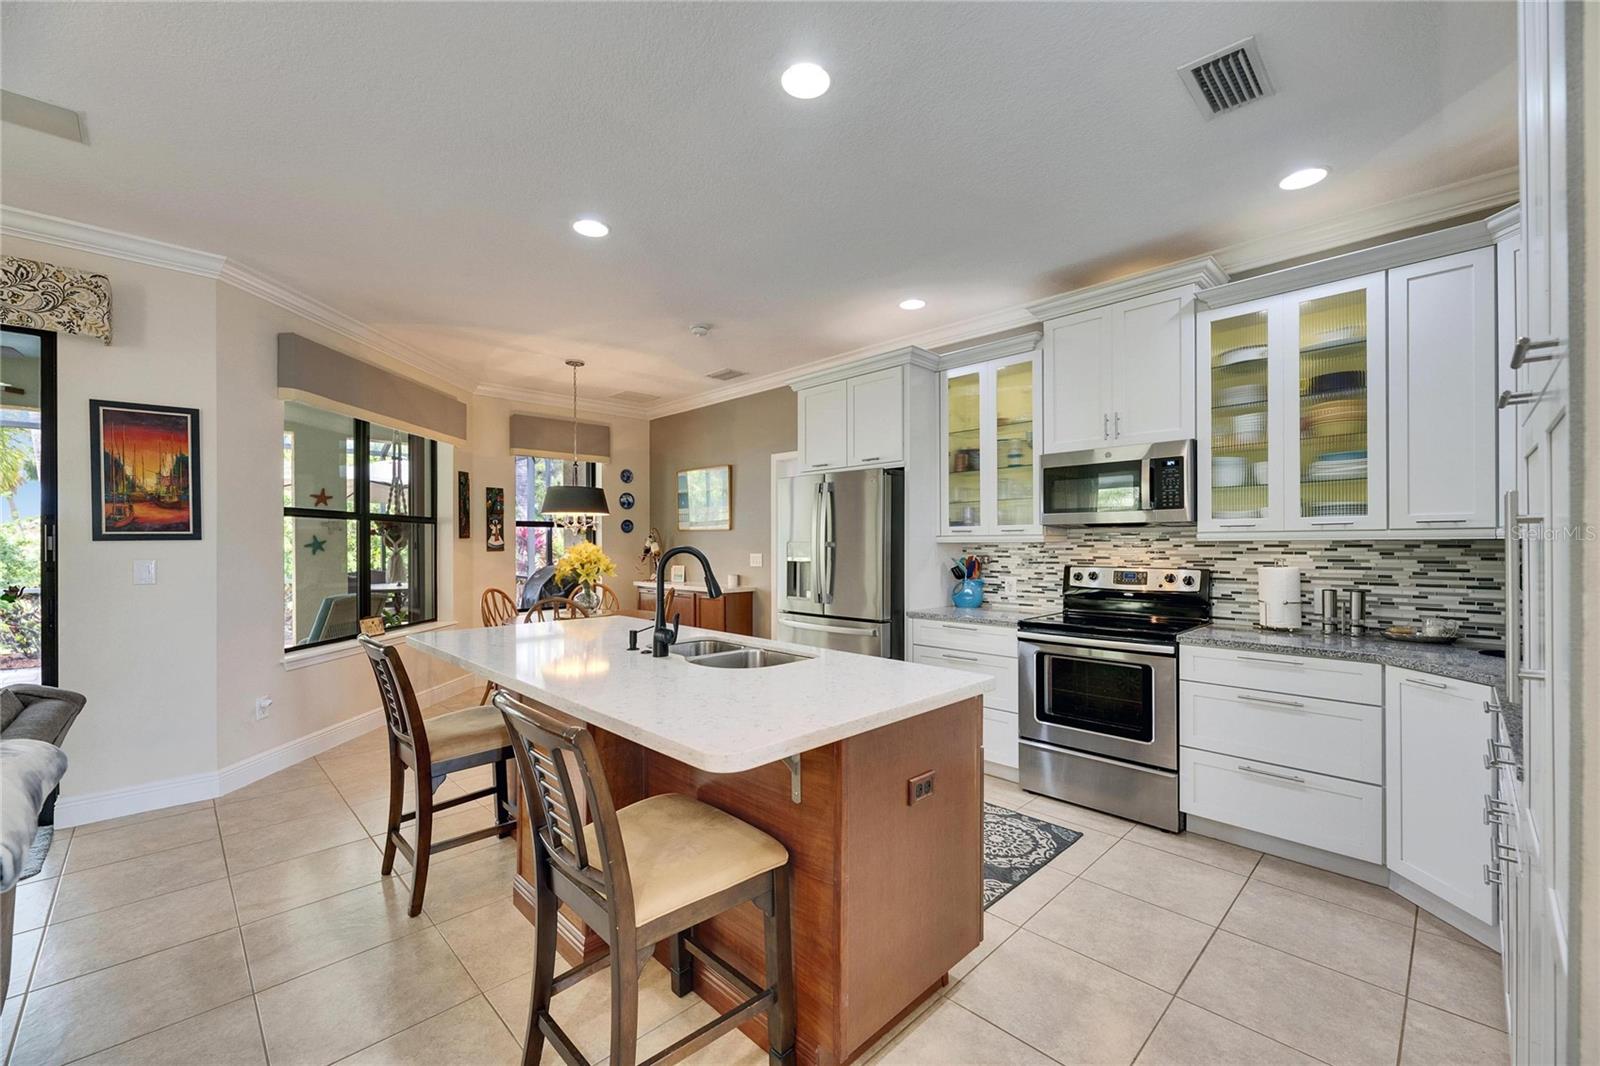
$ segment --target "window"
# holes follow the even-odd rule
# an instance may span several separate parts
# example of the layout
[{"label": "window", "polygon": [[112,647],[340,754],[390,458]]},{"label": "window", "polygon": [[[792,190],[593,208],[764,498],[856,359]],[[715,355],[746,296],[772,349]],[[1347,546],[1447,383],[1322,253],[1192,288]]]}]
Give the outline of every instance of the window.
[{"label": "window", "polygon": [[284,643],[286,650],[330,643],[355,637],[361,617],[381,616],[389,629],[436,620],[436,443],[421,436],[291,402],[284,405],[283,462]]},{"label": "window", "polygon": [[[515,461],[516,527],[516,571],[519,590],[525,585],[530,576],[551,565],[563,555],[568,545],[579,539],[595,540],[593,533],[577,534],[556,528],[551,520],[542,515],[540,508],[548,488],[570,483],[573,466],[570,460],[548,457],[518,456]],[[596,485],[597,467],[595,463],[579,463],[580,485]]]}]

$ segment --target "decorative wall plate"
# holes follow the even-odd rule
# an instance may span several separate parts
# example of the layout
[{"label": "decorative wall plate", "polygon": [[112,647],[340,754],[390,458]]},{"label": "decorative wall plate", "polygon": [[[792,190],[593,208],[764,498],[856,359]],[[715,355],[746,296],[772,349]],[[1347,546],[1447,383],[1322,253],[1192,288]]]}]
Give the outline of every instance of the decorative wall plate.
[{"label": "decorative wall plate", "polygon": [[630,519],[624,519],[620,525],[621,531],[625,534],[629,534],[633,532],[634,528],[634,522]]},{"label": "decorative wall plate", "polygon": [[634,478],[633,470],[624,467],[619,473],[619,477],[622,483],[627,484],[632,482]]},{"label": "decorative wall plate", "polygon": [[631,510],[635,505],[635,497],[630,493],[624,492],[619,497],[619,505],[625,510]]}]

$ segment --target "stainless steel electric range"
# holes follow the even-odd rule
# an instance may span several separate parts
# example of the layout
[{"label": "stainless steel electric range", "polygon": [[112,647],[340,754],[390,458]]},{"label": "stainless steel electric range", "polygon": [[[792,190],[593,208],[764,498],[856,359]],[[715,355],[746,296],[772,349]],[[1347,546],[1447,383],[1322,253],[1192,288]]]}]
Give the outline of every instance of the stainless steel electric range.
[{"label": "stainless steel electric range", "polygon": [[1211,576],[1209,570],[1071,565],[1065,569],[1063,611],[1023,621],[1019,627],[1020,712],[1019,782],[1024,789],[1175,832],[1182,829],[1178,780],[1178,634],[1211,621]]}]

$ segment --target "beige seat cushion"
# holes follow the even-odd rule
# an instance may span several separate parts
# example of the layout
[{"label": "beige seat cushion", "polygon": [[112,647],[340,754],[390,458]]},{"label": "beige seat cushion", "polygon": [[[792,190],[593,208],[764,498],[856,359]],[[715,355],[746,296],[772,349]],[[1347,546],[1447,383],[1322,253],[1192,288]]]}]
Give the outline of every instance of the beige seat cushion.
[{"label": "beige seat cushion", "polygon": [[[657,918],[787,863],[789,854],[783,844],[767,834],[729,814],[684,795],[666,794],[647,798],[617,811],[635,901],[636,925],[642,926]],[[598,867],[600,860],[595,826],[591,824],[584,829],[592,864]]]},{"label": "beige seat cushion", "polygon": [[481,706],[452,712],[426,719],[425,726],[432,762],[439,763],[478,753],[498,750],[507,747],[510,743],[501,712],[493,706]]}]

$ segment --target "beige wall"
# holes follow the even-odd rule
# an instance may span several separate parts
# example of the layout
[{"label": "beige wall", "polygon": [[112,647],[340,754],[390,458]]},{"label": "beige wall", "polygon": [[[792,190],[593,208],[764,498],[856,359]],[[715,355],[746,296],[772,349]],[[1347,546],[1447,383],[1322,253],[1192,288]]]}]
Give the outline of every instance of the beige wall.
[{"label": "beige wall", "polygon": [[[6,238],[4,253],[109,274],[114,280],[115,345],[68,334],[58,337],[58,393],[60,614],[59,655],[61,684],[86,693],[89,702],[65,740],[70,766],[62,791],[120,788],[214,769],[217,749],[216,693],[217,547],[220,434],[216,381],[215,281],[20,239]],[[95,542],[91,538],[89,399],[154,403],[199,408],[199,458],[203,540],[164,542]],[[134,559],[156,560],[157,584],[137,587],[131,583]]]},{"label": "beige wall", "polygon": [[[771,455],[794,450],[797,445],[797,394],[784,387],[651,421],[649,439],[651,498],[650,523],[659,529],[666,547],[690,542],[706,554],[719,578],[737,572],[743,584],[756,587],[755,620],[757,635],[769,635],[773,562],[771,555]],[[677,530],[676,479],[678,470],[726,464],[732,466],[733,521],[731,530],[682,533]],[[700,580],[698,563],[680,558],[673,562],[687,562],[689,581]],[[748,564],[750,553],[762,554],[762,565],[755,569]]]}]

